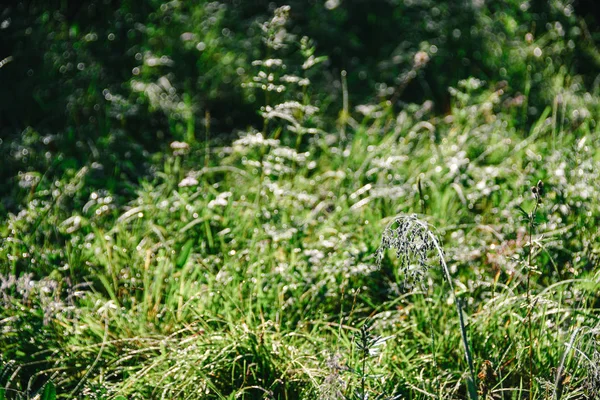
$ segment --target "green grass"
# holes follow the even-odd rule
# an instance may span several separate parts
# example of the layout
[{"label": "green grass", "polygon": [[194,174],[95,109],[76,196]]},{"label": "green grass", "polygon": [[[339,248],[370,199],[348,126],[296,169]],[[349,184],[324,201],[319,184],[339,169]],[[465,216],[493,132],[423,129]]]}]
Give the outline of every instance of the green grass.
[{"label": "green grass", "polygon": [[[330,136],[315,137],[303,154],[260,136],[225,147],[210,149],[210,166],[203,167],[204,148],[193,148],[188,155],[166,156],[164,170],[154,181],[142,184],[135,200],[104,217],[99,203],[70,213],[80,219],[60,222],[69,212],[55,207],[39,222],[33,209],[11,218],[3,249],[20,275],[26,262],[38,263],[32,292],[25,295],[16,283],[5,289],[2,385],[23,395],[51,379],[61,395],[107,398],[121,393],[129,398],[318,398],[337,381],[343,394],[351,396],[366,374],[366,391],[410,398],[466,398],[467,370],[451,290],[434,261],[425,277],[426,286],[407,289],[400,264],[389,254],[378,269],[374,258],[385,226],[395,215],[419,213],[442,239],[457,298],[463,301],[467,332],[476,369],[489,359],[495,378],[488,374],[486,392],[508,398],[552,398],[557,370],[564,356],[564,373],[570,379],[562,398],[582,398],[592,343],[598,323],[597,227],[600,182],[594,168],[598,166],[598,136],[579,127],[560,133],[560,150],[552,151],[553,125],[539,120],[529,133],[504,131],[501,109],[492,121],[470,106],[453,110],[453,122],[433,121],[424,125],[407,114],[395,119],[362,122],[345,149],[329,143]],[[528,187],[543,178],[546,190],[532,242],[531,308],[525,297],[530,242],[516,206],[530,207],[534,202]],[[390,336],[364,372],[353,334],[368,320],[377,336]],[[63,243],[70,264],[52,268],[49,258],[56,249],[54,243]],[[186,174],[196,175],[197,186],[177,187]],[[529,386],[529,346],[532,350],[533,386]],[[531,318],[533,343],[528,339],[527,318]],[[75,282],[89,282],[75,296]],[[33,196],[41,201],[51,194],[39,192]],[[566,345],[578,329],[572,350]],[[421,128],[430,124],[435,135]],[[23,247],[31,252],[24,261]],[[23,364],[9,364],[14,357]]]},{"label": "green grass", "polygon": [[[334,122],[310,107],[318,89],[288,85],[284,94],[265,93],[262,133],[250,128],[232,143],[193,141],[151,158],[156,172],[134,185],[129,197],[106,190],[87,190],[94,167],[68,168],[59,180],[42,173],[33,185],[23,185],[21,211],[8,215],[0,230],[0,398],[62,398],[116,399],[177,398],[238,399],[394,399],[593,399],[600,389],[598,366],[600,259],[600,138],[597,119],[600,111],[600,93],[575,87],[546,71],[554,100],[533,118],[518,94],[471,78],[451,89],[451,107],[446,115],[424,111],[425,105],[408,105],[399,113],[390,102],[374,103],[357,110],[340,103],[340,119]],[[441,249],[425,246],[422,238],[407,235],[397,244],[408,243],[411,254],[380,251],[385,230],[401,217],[414,215],[424,222]],[[471,373],[465,346],[473,361],[476,395],[467,388]],[[302,56],[308,59],[315,50],[305,41]],[[185,135],[197,136],[190,121]],[[536,184],[541,180],[545,189],[540,197]]]}]

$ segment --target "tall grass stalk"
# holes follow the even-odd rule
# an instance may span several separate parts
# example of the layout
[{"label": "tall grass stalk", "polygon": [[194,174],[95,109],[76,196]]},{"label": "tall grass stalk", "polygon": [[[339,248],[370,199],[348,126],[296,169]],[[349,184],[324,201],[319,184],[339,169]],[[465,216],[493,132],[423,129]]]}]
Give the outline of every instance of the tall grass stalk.
[{"label": "tall grass stalk", "polygon": [[[406,262],[416,256],[420,270],[410,271],[412,276],[419,280],[423,278],[423,272],[427,270],[426,260],[430,250],[435,252],[439,261],[445,277],[450,287],[451,294],[456,307],[465,355],[469,368],[470,376],[467,377],[467,386],[469,395],[472,400],[478,399],[473,361],[468,342],[465,322],[460,301],[457,297],[449,270],[445,259],[443,250],[437,238],[425,222],[418,219],[416,215],[396,217],[387,227],[384,232],[381,245],[377,252],[378,264],[382,261],[385,250],[392,248],[396,250],[397,256],[402,260]],[[391,229],[394,224],[399,226],[395,229]],[[404,272],[409,272],[407,266]]]},{"label": "tall grass stalk", "polygon": [[523,214],[524,219],[528,225],[529,240],[528,243],[528,256],[527,265],[526,288],[527,314],[527,322],[529,346],[528,354],[529,362],[529,396],[530,400],[533,400],[533,343],[534,345],[532,327],[532,309],[533,307],[531,299],[531,274],[533,269],[534,269],[532,261],[533,255],[533,236],[535,228],[537,212],[540,205],[543,192],[543,182],[540,180],[535,186],[531,187],[531,191],[535,199],[535,203],[530,213],[528,213],[519,207],[519,211]]}]

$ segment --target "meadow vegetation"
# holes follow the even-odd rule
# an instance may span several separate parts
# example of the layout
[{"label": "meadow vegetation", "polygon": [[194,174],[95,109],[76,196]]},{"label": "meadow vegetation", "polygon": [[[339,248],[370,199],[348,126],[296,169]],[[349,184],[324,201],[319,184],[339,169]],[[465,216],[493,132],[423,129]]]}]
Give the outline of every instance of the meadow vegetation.
[{"label": "meadow vegetation", "polygon": [[77,9],[63,5],[49,12],[41,2],[21,2],[4,11],[0,38],[11,51],[0,68],[3,84],[0,147],[0,399],[69,398],[102,399],[596,399],[600,392],[600,267],[600,79],[599,26],[569,1],[379,1],[370,8],[358,1],[289,1],[285,6],[262,2],[102,2],[89,0]]}]

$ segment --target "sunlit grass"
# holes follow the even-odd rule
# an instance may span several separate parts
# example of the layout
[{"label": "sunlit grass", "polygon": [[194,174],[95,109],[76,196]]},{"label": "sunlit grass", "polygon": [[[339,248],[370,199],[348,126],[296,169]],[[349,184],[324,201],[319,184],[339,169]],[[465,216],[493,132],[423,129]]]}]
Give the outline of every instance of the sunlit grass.
[{"label": "sunlit grass", "polygon": [[[349,109],[347,91],[339,120],[330,122],[317,106],[320,87],[310,86],[309,68],[317,64],[313,43],[302,37],[299,43],[284,28],[289,8],[281,8],[263,26],[270,53],[292,45],[300,49],[302,58],[278,59],[275,52],[257,62],[253,89],[260,90],[262,126],[247,129],[230,142],[199,141],[187,107],[186,142],[173,141],[166,153],[151,156],[153,173],[119,193],[86,186],[99,171],[96,162],[68,169],[57,179],[34,173],[20,174],[21,211],[7,215],[0,243],[0,398],[42,398],[55,389],[59,398],[136,399],[156,398],[273,399],[467,399],[594,399],[600,389],[597,361],[600,219],[600,139],[595,118],[600,110],[599,97],[556,78],[548,87],[561,93],[535,114],[518,94],[471,77],[450,89],[451,104],[445,116],[432,112],[430,104],[407,105],[400,111],[388,100]],[[297,60],[288,67],[303,75],[286,75],[272,69]]]},{"label": "sunlit grass", "polygon": [[[578,398],[587,378],[589,341],[580,339],[571,353],[565,347],[575,329],[595,329],[597,272],[593,267],[597,234],[591,217],[582,218],[581,212],[597,215],[598,177],[583,165],[597,166],[596,137],[584,131],[573,131],[557,154],[548,146],[552,124],[537,123],[531,135],[501,132],[501,121],[488,122],[459,108],[455,114],[466,116],[468,130],[458,122],[438,122],[432,126],[438,139],[422,134],[422,123],[407,115],[387,122],[387,132],[365,121],[345,148],[325,144],[328,136],[316,137],[301,156],[276,141],[258,139],[211,150],[209,167],[187,170],[196,152],[167,157],[163,172],[151,183],[141,184],[137,198],[110,219],[97,212],[105,202],[92,195],[93,204],[72,213],[80,218],[77,223],[57,207],[41,222],[25,213],[10,219],[11,234],[3,243],[3,250],[21,268],[24,255],[15,256],[14,246],[32,244],[28,259],[40,260],[31,291],[8,275],[4,277],[5,359],[22,358],[26,341],[31,363],[3,367],[3,386],[24,393],[50,378],[65,395],[73,390],[95,398],[120,393],[132,398],[231,397],[317,398],[324,392],[353,396],[354,390],[413,398],[466,396],[465,374],[469,374],[451,294],[442,270],[431,270],[423,279],[437,283],[406,292],[406,272],[393,262],[376,263],[375,255],[383,229],[396,214],[417,212],[438,229],[456,295],[461,301],[476,374],[485,363],[491,367],[477,379],[481,394],[518,398],[529,393],[529,349],[532,345],[534,399],[554,392],[558,365],[569,380],[562,390],[563,398]],[[390,337],[369,364],[368,379],[361,380],[362,363],[352,344],[355,331],[369,318],[377,335]],[[31,225],[47,230],[56,218],[65,218],[57,227],[72,262],[52,272],[46,259],[53,249],[50,241],[36,247]],[[515,206],[530,201],[529,186],[543,177],[547,194],[539,210],[538,228],[529,242]],[[522,264],[531,250],[537,273],[531,276],[531,312],[524,297],[528,267]],[[179,187],[185,176],[195,176],[196,185]],[[530,343],[527,324],[530,318],[535,343]],[[324,387],[336,383],[337,392]]]}]

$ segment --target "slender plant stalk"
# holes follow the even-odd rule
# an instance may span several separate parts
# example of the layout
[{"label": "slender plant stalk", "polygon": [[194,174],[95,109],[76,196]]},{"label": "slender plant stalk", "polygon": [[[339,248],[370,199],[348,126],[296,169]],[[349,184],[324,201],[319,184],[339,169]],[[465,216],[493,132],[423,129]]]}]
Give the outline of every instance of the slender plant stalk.
[{"label": "slender plant stalk", "polygon": [[346,139],[346,125],[349,115],[348,95],[347,80],[347,73],[344,69],[341,73],[342,90],[343,102],[343,108],[342,112],[340,136],[342,143],[345,143]]},{"label": "slender plant stalk", "polygon": [[[443,250],[437,238],[429,228],[427,224],[416,218],[416,216],[395,218],[386,228],[377,257],[380,263],[383,256],[383,250],[390,248],[396,248],[398,253],[406,255],[407,253],[414,252],[419,253],[419,264],[425,263],[425,255],[424,251],[431,250],[435,250],[439,259],[445,277],[448,282],[458,315],[462,341],[470,374],[467,378],[467,386],[470,399],[474,400],[478,399],[473,361],[468,342],[465,322],[463,316],[461,304],[456,295],[449,270],[444,255]],[[389,232],[392,232],[391,227],[394,223],[398,223],[403,226],[401,231],[396,233],[398,236],[394,238],[389,238]],[[416,236],[421,236],[422,243],[414,242]]]},{"label": "slender plant stalk", "polygon": [[532,307],[530,291],[530,287],[532,254],[532,249],[533,241],[532,243],[533,227],[533,218],[535,218],[535,213],[537,209],[537,201],[534,210],[530,216],[529,233],[529,247],[528,262],[526,286],[526,293],[528,309],[527,313],[528,319],[528,327],[529,349],[528,353],[529,359],[529,396],[530,400],[533,400],[533,346],[532,323]]},{"label": "slender plant stalk", "polygon": [[363,354],[362,364],[361,379],[362,395],[364,398],[366,391],[366,361],[367,357],[364,355]]},{"label": "slender plant stalk", "polygon": [[532,327],[532,304],[530,291],[533,250],[533,236],[535,225],[535,221],[538,208],[541,203],[541,198],[543,190],[543,183],[540,179],[537,184],[530,189],[535,198],[535,204],[528,216],[529,242],[526,285],[527,315],[529,346],[528,357],[529,355],[529,396],[530,400],[533,400],[533,344],[534,346]]},{"label": "slender plant stalk", "polygon": [[210,150],[209,146],[210,126],[210,118],[211,118],[209,109],[208,111],[207,109],[205,112],[205,167],[208,168],[210,164]]}]

